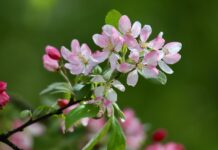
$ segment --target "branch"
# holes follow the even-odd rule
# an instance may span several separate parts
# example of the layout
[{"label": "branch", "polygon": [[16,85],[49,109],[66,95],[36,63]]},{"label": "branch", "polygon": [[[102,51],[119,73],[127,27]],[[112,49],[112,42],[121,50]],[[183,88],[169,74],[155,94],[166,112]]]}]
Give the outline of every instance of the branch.
[{"label": "branch", "polygon": [[54,115],[58,115],[63,113],[63,109],[64,110],[69,107],[73,105],[77,104],[81,102],[81,100],[79,101],[73,101],[71,100],[68,105],[64,107],[54,111],[54,112],[49,113],[45,115],[33,120],[32,118],[28,121],[19,127],[9,131],[7,133],[1,134],[0,135],[0,141],[8,145],[14,149],[15,150],[22,150],[20,149],[15,145],[8,140],[9,137],[18,132],[21,132],[22,131],[27,127],[37,122],[39,122],[43,120],[47,119]]}]

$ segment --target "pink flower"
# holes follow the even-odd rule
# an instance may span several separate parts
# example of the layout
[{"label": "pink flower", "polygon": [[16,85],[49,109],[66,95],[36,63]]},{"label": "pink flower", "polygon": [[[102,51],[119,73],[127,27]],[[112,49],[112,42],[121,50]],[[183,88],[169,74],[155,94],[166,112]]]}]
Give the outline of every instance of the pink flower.
[{"label": "pink flower", "polygon": [[[116,54],[117,51],[118,53],[121,49],[123,45],[123,42],[124,40],[120,34],[113,26],[109,25],[104,25],[102,29],[103,31],[103,33],[101,34],[97,34],[93,35],[93,40],[95,44],[102,48],[103,48],[103,56],[99,57],[94,57],[98,60],[102,58],[105,58],[101,60],[104,60],[108,58],[112,69],[114,69],[116,68],[117,60],[119,59],[119,55]],[[93,55],[96,56],[96,54]],[[97,54],[99,53],[98,51]]]},{"label": "pink flower", "polygon": [[5,91],[7,87],[7,83],[2,81],[0,81],[0,93],[4,92]]},{"label": "pink flower", "polygon": [[[34,142],[33,139],[35,136],[39,136],[43,134],[45,130],[45,127],[38,123],[36,123],[28,127],[22,132],[18,132],[14,134],[10,137],[10,141],[16,145],[20,148],[24,150],[31,150],[33,146]],[[17,120],[13,123],[13,127],[16,128],[22,125],[23,123],[22,121],[18,120]]]},{"label": "pink flower", "polygon": [[[149,78],[154,78],[159,74],[159,70],[156,68],[157,66],[158,61],[160,56],[158,51],[154,50],[150,51],[146,51],[145,54],[144,58],[140,63],[139,58],[139,52],[136,50],[135,50],[130,53],[129,57],[135,65],[136,66],[132,68],[133,65],[126,65],[126,63],[119,66],[118,67],[118,71],[120,71],[126,73],[131,70],[132,70],[132,71],[128,73],[127,80],[127,84],[134,87],[137,84],[138,80],[138,72],[144,76],[144,77]],[[127,66],[131,66],[132,67],[127,67]],[[125,69],[128,68],[130,69]],[[131,69],[133,69],[134,68],[134,70]]]},{"label": "pink flower", "polygon": [[71,51],[70,51],[64,47],[61,48],[61,53],[64,59],[68,61],[70,63],[66,63],[65,66],[66,68],[70,70],[71,74],[75,75],[82,74],[87,75],[91,72],[93,68],[98,62],[94,59],[91,51],[87,44],[82,44],[81,48],[78,40],[73,40],[71,44]]},{"label": "pink flower", "polygon": [[148,47],[152,49],[153,50],[158,50],[162,48],[165,42],[165,41],[162,36],[163,36],[163,32],[160,32],[157,37],[148,43]]},{"label": "pink flower", "polygon": [[61,58],[61,57],[60,53],[58,49],[52,46],[47,46],[45,50],[46,50],[46,54],[48,54],[50,58],[54,59],[55,60],[60,60]]},{"label": "pink flower", "polygon": [[172,75],[173,71],[167,64],[174,64],[178,62],[181,58],[181,56],[178,52],[181,50],[182,46],[182,44],[178,42],[171,42],[167,44],[166,44],[161,51],[162,55],[162,60],[160,60],[158,64],[159,64],[159,67],[165,72]]},{"label": "pink flower", "polygon": [[139,149],[143,142],[144,142],[145,138],[144,127],[143,125],[135,115],[134,111],[131,109],[125,109],[124,112],[126,119],[124,122],[121,122],[122,127],[125,135],[126,135],[126,139],[127,147],[129,150],[135,150]]},{"label": "pink flower", "polygon": [[44,68],[48,70],[49,71],[54,72],[58,70],[59,69],[59,65],[57,60],[53,59],[47,54],[46,53],[43,57],[43,62]]},{"label": "pink flower", "polygon": [[164,139],[167,135],[167,131],[164,129],[159,129],[154,132],[152,137],[154,142],[159,142],[163,140],[164,140]]},{"label": "pink flower", "polygon": [[135,49],[140,49],[140,47],[136,39],[140,34],[141,30],[141,23],[137,21],[132,25],[130,19],[129,20],[128,16],[124,15],[122,16],[121,17],[119,21],[119,29],[124,35],[125,42],[130,50]]},{"label": "pink flower", "polygon": [[164,145],[164,144],[157,143],[147,146],[148,147],[144,150],[185,150],[185,149],[183,145],[172,142],[168,143]]},{"label": "pink flower", "polygon": [[6,92],[7,84],[6,82],[0,81],[0,109],[6,105],[9,101],[10,98]]},{"label": "pink flower", "polygon": [[104,118],[99,118],[101,119],[90,119],[88,123],[88,127],[87,125],[89,131],[93,134],[97,133],[104,125],[106,121],[105,120]]}]

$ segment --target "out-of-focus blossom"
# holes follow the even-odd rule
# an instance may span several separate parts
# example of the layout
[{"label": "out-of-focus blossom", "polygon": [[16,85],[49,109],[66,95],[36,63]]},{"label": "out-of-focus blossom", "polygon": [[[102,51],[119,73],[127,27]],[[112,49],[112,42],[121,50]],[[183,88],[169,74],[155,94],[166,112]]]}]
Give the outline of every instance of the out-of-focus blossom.
[{"label": "out-of-focus blossom", "polygon": [[178,42],[171,42],[167,44],[166,44],[161,51],[162,58],[163,59],[158,62],[160,68],[165,72],[172,75],[173,71],[168,65],[169,64],[174,64],[178,62],[181,58],[181,56],[178,52],[181,50],[182,46],[182,44]]},{"label": "out-of-focus blossom", "polygon": [[4,107],[9,101],[10,98],[6,92],[7,85],[8,84],[2,81],[0,81],[0,109]]},{"label": "out-of-focus blossom", "polygon": [[[94,58],[91,50],[88,46],[87,44],[82,44],[81,47],[79,41],[75,39],[76,40],[72,40],[71,47],[71,51],[64,47],[61,48],[61,53],[64,59],[68,61],[69,62],[65,64],[65,67],[70,70],[71,74],[76,75],[81,74],[88,75],[92,70],[94,66],[96,66],[97,63],[99,63],[99,61],[97,61],[97,57],[95,60]],[[100,55],[99,52],[98,55]]]},{"label": "out-of-focus blossom", "polygon": [[152,138],[154,142],[159,142],[163,140],[167,135],[167,131],[164,129],[157,129],[153,134]]},{"label": "out-of-focus blossom", "polygon": [[185,150],[184,146],[181,144],[179,144],[172,142],[164,144],[157,143],[150,145],[145,148],[145,150]]},{"label": "out-of-focus blossom", "polygon": [[[102,29],[103,31],[103,33],[101,34],[97,34],[93,35],[93,40],[95,43],[95,44],[104,49],[103,50],[102,53],[105,55],[97,58],[99,59],[100,57],[105,58],[101,60],[104,60],[108,58],[112,69],[114,69],[116,68],[117,60],[119,59],[119,55],[117,54],[116,53],[120,51],[123,45],[124,40],[121,35],[113,26],[109,25],[104,25]],[[99,53],[98,51],[94,56]]]},{"label": "out-of-focus blossom", "polygon": [[124,112],[126,119],[124,122],[121,122],[122,127],[125,135],[126,137],[127,149],[130,150],[136,150],[140,148],[142,144],[145,140],[145,133],[144,126],[135,115],[134,111],[131,109],[125,109]]},{"label": "out-of-focus blossom", "polygon": [[47,46],[45,50],[46,50],[46,54],[48,54],[50,58],[54,59],[55,60],[60,60],[61,58],[61,57],[60,53],[58,49],[54,47],[49,45],[50,46]]},{"label": "out-of-focus blossom", "polygon": [[[43,134],[45,130],[45,127],[42,125],[38,123],[36,123],[28,127],[22,132],[18,132],[14,134],[10,137],[10,141],[16,145],[20,148],[24,150],[31,150],[33,147],[34,141],[34,137],[39,136]],[[13,127],[16,128],[22,125],[23,123],[22,121],[18,120],[17,120],[13,123]],[[11,150],[11,148],[7,147],[6,146],[4,150]]]}]

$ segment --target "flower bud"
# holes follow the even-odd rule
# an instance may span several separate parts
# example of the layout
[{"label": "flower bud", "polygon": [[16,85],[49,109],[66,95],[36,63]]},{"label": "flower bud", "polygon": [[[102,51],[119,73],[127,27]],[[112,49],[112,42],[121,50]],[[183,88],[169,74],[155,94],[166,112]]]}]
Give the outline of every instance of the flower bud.
[{"label": "flower bud", "polygon": [[4,92],[5,91],[7,87],[7,83],[6,83],[2,81],[0,81],[0,93]]},{"label": "flower bud", "polygon": [[43,62],[44,68],[48,70],[49,71],[53,72],[58,70],[59,66],[58,61],[51,58],[50,57],[49,55],[45,54],[43,57]]},{"label": "flower bud", "polygon": [[59,99],[58,101],[58,105],[61,109],[62,108],[68,105],[69,101],[65,99]]},{"label": "flower bud", "polygon": [[0,94],[0,108],[4,107],[8,102],[10,98],[6,92],[5,91],[1,93]]},{"label": "flower bud", "polygon": [[154,142],[159,142],[163,140],[164,140],[164,139],[167,135],[167,131],[164,129],[158,129],[153,133],[153,137],[152,137]]},{"label": "flower bud", "polygon": [[61,56],[59,50],[56,48],[52,46],[47,46],[45,50],[47,54],[48,56],[49,54],[49,57],[55,60],[60,60]]}]

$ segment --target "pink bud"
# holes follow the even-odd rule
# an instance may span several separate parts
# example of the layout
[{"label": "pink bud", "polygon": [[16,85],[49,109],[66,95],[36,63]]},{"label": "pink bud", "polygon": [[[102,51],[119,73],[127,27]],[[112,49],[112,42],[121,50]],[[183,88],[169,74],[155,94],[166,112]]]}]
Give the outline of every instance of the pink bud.
[{"label": "pink bud", "polygon": [[55,60],[60,60],[61,56],[59,50],[56,48],[52,46],[47,46],[45,50],[46,50],[46,52],[49,56],[51,58]]},{"label": "pink bud", "polygon": [[50,57],[49,55],[45,54],[43,57],[43,62],[45,69],[47,69],[49,71],[53,72],[58,70],[59,66],[58,61],[51,58]]},{"label": "pink bud", "polygon": [[154,142],[159,142],[163,140],[167,135],[167,131],[164,129],[158,129],[153,133],[153,137],[152,137]]},{"label": "pink bud", "polygon": [[7,87],[7,83],[2,81],[0,81],[0,93],[4,92],[5,91]]},{"label": "pink bud", "polygon": [[7,104],[10,98],[6,92],[5,91],[1,93],[0,94],[0,108],[1,108]]},{"label": "pink bud", "polygon": [[61,108],[63,108],[68,105],[69,101],[65,99],[59,99],[58,102],[58,106]]}]

